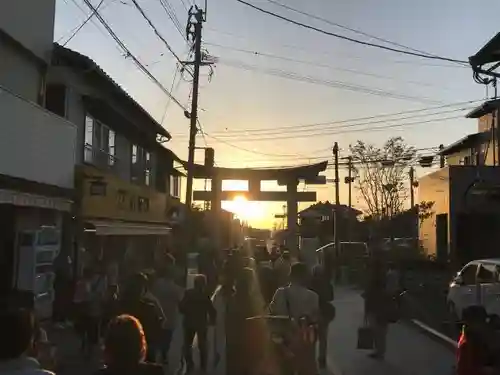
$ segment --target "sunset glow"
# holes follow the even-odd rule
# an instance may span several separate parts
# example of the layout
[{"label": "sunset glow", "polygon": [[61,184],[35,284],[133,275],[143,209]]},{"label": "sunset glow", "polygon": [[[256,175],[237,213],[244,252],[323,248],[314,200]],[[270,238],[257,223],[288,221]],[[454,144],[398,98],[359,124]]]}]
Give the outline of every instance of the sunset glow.
[{"label": "sunset glow", "polygon": [[222,203],[223,208],[229,211],[234,213],[238,218],[242,220],[249,221],[263,219],[266,212],[261,202],[248,201],[244,195],[238,195],[231,201],[227,201]]}]

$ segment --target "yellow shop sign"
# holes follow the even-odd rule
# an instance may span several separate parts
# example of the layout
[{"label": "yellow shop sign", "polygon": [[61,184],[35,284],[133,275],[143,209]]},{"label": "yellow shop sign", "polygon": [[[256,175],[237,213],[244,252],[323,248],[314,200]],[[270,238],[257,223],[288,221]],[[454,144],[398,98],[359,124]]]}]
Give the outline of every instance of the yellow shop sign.
[{"label": "yellow shop sign", "polygon": [[82,213],[85,218],[94,218],[111,219],[144,222],[166,222],[167,197],[165,193],[161,193],[147,186],[141,186],[122,180],[116,176],[99,170],[89,166],[81,166],[78,175],[80,192],[82,200]]}]

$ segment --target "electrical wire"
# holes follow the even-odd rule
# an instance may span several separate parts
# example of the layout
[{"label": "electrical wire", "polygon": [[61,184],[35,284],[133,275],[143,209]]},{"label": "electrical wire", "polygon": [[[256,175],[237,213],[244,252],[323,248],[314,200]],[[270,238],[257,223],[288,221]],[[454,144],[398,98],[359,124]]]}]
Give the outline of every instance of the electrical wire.
[{"label": "electrical wire", "polygon": [[[287,134],[293,134],[308,133],[312,131],[326,131],[330,130],[334,131],[336,130],[383,123],[404,120],[447,114],[467,110],[471,108],[459,108],[457,109],[451,109],[443,111],[421,114],[415,114],[394,119],[383,119],[374,121],[370,121],[348,124],[340,125],[332,124],[329,126],[317,128],[311,130],[309,127],[305,127],[296,129],[291,129],[286,131]],[[284,133],[283,131],[271,129],[265,129],[268,131],[255,133],[243,131],[236,133],[218,133],[212,134],[227,140],[228,139],[240,137],[247,137],[252,135],[266,137],[274,135],[280,135]]]},{"label": "electrical wire", "polygon": [[[425,121],[420,121],[398,124],[394,124],[382,126],[369,127],[358,129],[349,129],[336,131],[318,132],[307,133],[299,136],[295,135],[285,136],[278,137],[278,136],[263,138],[244,138],[232,140],[230,141],[233,142],[243,143],[247,142],[270,141],[274,141],[290,139],[302,139],[320,136],[328,136],[342,134],[349,134],[361,132],[369,132],[388,129],[401,128],[405,128],[409,126],[418,125],[442,121],[450,121],[448,120],[463,118],[463,116],[451,116],[449,117],[442,117]],[[217,138],[220,142],[224,141],[227,142],[224,138]]]},{"label": "electrical wire", "polygon": [[[330,159],[333,157],[331,153],[326,155],[314,156],[304,156],[288,157],[289,160],[298,161],[318,160],[323,159]],[[242,159],[244,160],[238,159],[235,163],[253,162],[264,163],[271,163],[282,160],[279,158],[268,158],[259,160],[251,159]],[[439,147],[428,147],[424,148],[417,148],[413,150],[417,152],[421,152],[425,151],[427,154],[429,153],[433,155],[439,151]],[[331,147],[328,149],[331,150]]]},{"label": "electrical wire", "polygon": [[[332,70],[346,72],[354,74],[383,79],[406,83],[416,85],[427,87],[438,88],[444,90],[452,90],[441,85],[437,85],[420,81],[406,80],[394,77],[381,75],[377,74],[353,69],[343,68],[326,64],[317,63],[312,61],[302,60],[258,51],[245,49],[208,42],[205,42],[205,45],[209,45],[220,48],[227,49],[256,56],[285,61]],[[217,62],[224,61],[224,58],[218,58]]]},{"label": "electrical wire", "polygon": [[138,59],[126,46],[120,38],[116,34],[109,25],[102,17],[89,0],[83,0],[88,7],[94,12],[95,16],[104,27],[109,34],[115,41],[123,51],[126,57],[130,58],[143,73],[164,92],[167,96],[171,98],[174,103],[183,110],[186,111],[188,110],[181,104],[179,100],[172,95],[158,80]]},{"label": "electrical wire", "polygon": [[185,0],[180,0],[180,2],[186,11],[187,12],[189,8],[190,7],[186,4]]},{"label": "electrical wire", "polygon": [[213,139],[218,142],[226,145],[230,147],[235,149],[253,154],[267,156],[291,157],[295,156],[292,153],[291,155],[279,154],[267,153],[249,149],[234,144],[210,135],[211,134],[205,133],[205,136],[209,138]]},{"label": "electrical wire", "polygon": [[430,56],[439,57],[439,56],[431,54],[425,51],[420,50],[398,43],[382,38],[376,36],[356,29],[351,28],[341,24],[334,22],[322,17],[297,9],[285,4],[279,2],[275,0],[265,0],[270,3],[291,11],[311,18],[317,20],[321,21],[330,25],[338,27],[349,31],[384,43],[389,44],[412,51]]},{"label": "electrical wire", "polygon": [[[329,51],[321,51],[308,49],[298,45],[278,43],[280,44],[273,43],[272,47],[274,51],[278,47],[303,52],[310,54],[319,54],[325,56],[335,57],[336,59],[340,58],[354,60],[362,60],[366,61],[366,57],[352,55],[348,55],[335,51],[335,54]],[[373,58],[371,56],[369,61],[377,60],[385,63],[398,64],[411,65],[429,67],[452,68],[457,68],[470,70],[470,66],[455,64],[435,64],[427,61],[413,60],[392,60],[382,59],[377,56]],[[251,38],[240,34],[236,34],[233,32],[228,32],[215,28],[207,27],[205,29],[212,32],[251,42]]]},{"label": "electrical wire", "polygon": [[[468,105],[484,101],[484,99],[474,100],[450,103],[438,106],[427,107],[413,110],[401,111],[397,112],[361,117],[342,120],[334,120],[316,123],[293,125],[269,128],[254,128],[235,130],[230,130],[219,133],[214,133],[214,135],[221,136],[228,134],[241,134],[265,132],[280,130],[284,130],[286,131],[299,128],[308,128],[323,127],[327,125],[337,125],[366,120],[377,120],[383,118],[398,116],[415,113],[419,113],[434,110],[456,106]],[[386,121],[394,121],[399,119],[389,119]],[[415,117],[425,116],[427,114],[423,114]]]},{"label": "electrical wire", "polygon": [[184,40],[186,40],[186,36],[184,32],[181,24],[171,4],[166,0],[159,0],[162,7],[169,18],[172,22],[174,26]]},{"label": "electrical wire", "polygon": [[301,75],[294,72],[277,69],[264,68],[238,61],[232,61],[225,60],[218,63],[223,65],[245,70],[283,78],[290,80],[295,81],[313,84],[329,87],[379,96],[387,98],[397,99],[417,102],[429,104],[440,104],[441,102],[433,99],[402,94],[395,92],[386,91],[381,89],[353,84],[347,82],[328,80],[315,77]]},{"label": "electrical wire", "polygon": [[281,15],[277,13],[266,10],[244,0],[234,0],[262,13],[269,15],[295,25],[311,30],[327,35],[362,45],[381,49],[402,54],[429,59],[438,60],[462,64],[468,64],[468,61],[454,59],[445,57],[414,52],[394,48],[373,43],[362,41],[335,33],[330,32],[320,28],[297,21]]},{"label": "electrical wire", "polygon": [[[180,78],[177,82],[177,85],[176,82],[177,76],[179,72],[179,67],[177,66],[174,73],[171,86],[169,91],[172,93],[177,90],[178,87],[181,81]],[[168,109],[172,101],[172,97],[168,97],[160,123],[160,125],[163,125],[167,112]]]},{"label": "electrical wire", "polygon": [[180,58],[173,49],[170,45],[168,41],[163,37],[149,17],[146,14],[142,8],[138,3],[137,0],[131,0],[136,8],[147,22],[159,39],[160,39],[177,61],[178,63],[182,65],[185,70],[192,76],[193,74],[190,70],[184,67],[184,64]]},{"label": "electrical wire", "polygon": [[[62,45],[64,47],[71,41],[86,24],[94,17],[95,13],[96,12],[91,12],[89,16],[82,22],[80,26],[76,28],[70,36]],[[95,7],[96,11],[99,10],[99,9],[104,2],[104,0],[101,0],[99,4]]]}]

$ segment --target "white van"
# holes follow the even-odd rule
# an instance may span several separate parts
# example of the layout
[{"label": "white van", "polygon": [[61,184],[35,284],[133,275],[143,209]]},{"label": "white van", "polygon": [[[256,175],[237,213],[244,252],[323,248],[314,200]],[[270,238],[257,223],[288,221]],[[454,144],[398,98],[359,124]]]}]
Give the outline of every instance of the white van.
[{"label": "white van", "polygon": [[490,259],[476,260],[469,263],[465,266],[457,274],[450,284],[447,298],[447,302],[450,313],[458,320],[462,320],[462,313],[464,309],[472,305],[483,305],[488,314],[500,317],[500,258],[498,259]]}]

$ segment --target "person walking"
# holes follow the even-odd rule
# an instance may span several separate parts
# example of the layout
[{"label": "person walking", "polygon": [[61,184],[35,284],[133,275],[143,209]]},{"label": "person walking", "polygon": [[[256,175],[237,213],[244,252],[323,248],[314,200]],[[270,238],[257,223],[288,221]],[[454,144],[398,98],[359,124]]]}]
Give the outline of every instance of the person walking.
[{"label": "person walking", "polygon": [[90,357],[99,340],[99,331],[101,311],[104,293],[105,283],[100,273],[94,273],[91,268],[85,268],[83,272],[83,276],[77,283],[74,299],[74,303],[76,314],[76,322],[75,327],[81,339],[81,350],[85,357]]},{"label": "person walking", "polygon": [[330,322],[335,318],[335,308],[331,303],[334,298],[334,292],[331,280],[323,265],[318,265],[313,268],[313,273],[311,283],[311,290],[315,292],[318,296],[319,304],[318,336],[319,349],[318,352],[318,366],[323,369],[326,368],[326,356],[328,344],[328,330]]},{"label": "person walking", "polygon": [[370,263],[368,269],[368,276],[366,282],[364,295],[365,303],[365,317],[373,333],[374,343],[374,352],[370,353],[370,357],[379,360],[383,360],[386,352],[386,339],[388,331],[388,307],[393,300],[387,291],[387,285],[386,274],[381,260],[377,258],[373,258]]},{"label": "person walking", "polygon": [[195,335],[197,336],[200,359],[200,367],[202,371],[206,371],[207,367],[208,354],[207,341],[207,333],[209,325],[214,325],[216,321],[216,312],[207,290],[207,283],[205,275],[196,275],[194,281],[194,287],[187,290],[179,306],[180,310],[184,317],[183,321],[184,339],[184,356],[188,372],[192,371],[194,367],[192,355],[192,346]]},{"label": "person walking", "polygon": [[163,369],[161,365],[145,362],[147,350],[147,342],[143,328],[138,319],[130,315],[123,314],[112,319],[107,330],[104,341],[104,361],[106,366],[102,369],[98,370],[95,375],[163,375]]},{"label": "person walking", "polygon": [[165,316],[165,322],[163,326],[163,330],[160,341],[160,346],[163,362],[168,365],[168,356],[173,336],[178,323],[179,311],[179,306],[184,294],[184,289],[175,283],[174,278],[174,267],[163,266],[158,272],[157,278],[153,284],[151,289],[152,293],[157,299],[160,304]]},{"label": "person walking", "polygon": [[226,337],[226,375],[245,375],[250,374],[255,362],[259,355],[261,343],[254,340],[255,336],[247,324],[247,319],[256,316],[262,315],[264,311],[264,303],[257,288],[254,271],[249,268],[242,268],[235,280],[235,291],[227,300],[227,306],[225,323]]},{"label": "person walking", "polygon": [[146,298],[148,281],[146,275],[139,273],[134,275],[129,279],[119,303],[118,313],[131,315],[137,318],[143,327],[148,347],[146,359],[151,362],[155,362],[155,349],[161,335],[164,319],[163,313],[159,309],[152,301]]},{"label": "person walking", "polygon": [[269,307],[271,315],[286,316],[292,321],[294,329],[291,333],[290,341],[288,350],[293,353],[293,357],[284,365],[292,366],[292,370],[300,374],[317,374],[317,368],[315,350],[316,338],[314,333],[316,329],[320,316],[319,295],[313,291],[309,289],[309,273],[307,267],[304,263],[295,263],[291,268],[290,277],[291,283],[287,286],[278,288]]},{"label": "person walking", "polygon": [[35,317],[33,311],[28,309],[10,308],[10,309],[0,309],[0,374],[5,375],[54,375],[52,372],[42,369],[37,359],[36,360],[38,349],[36,345],[38,340],[36,338],[39,331],[35,321]]}]

